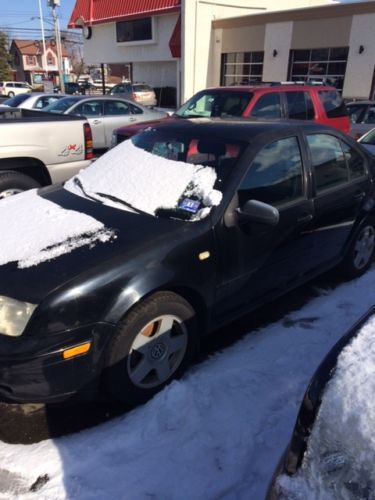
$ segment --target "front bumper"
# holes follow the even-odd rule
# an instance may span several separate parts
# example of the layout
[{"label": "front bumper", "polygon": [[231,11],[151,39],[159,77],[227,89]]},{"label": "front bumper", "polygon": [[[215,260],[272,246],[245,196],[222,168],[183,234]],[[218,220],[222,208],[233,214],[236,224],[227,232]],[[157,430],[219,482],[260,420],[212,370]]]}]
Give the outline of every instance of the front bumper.
[{"label": "front bumper", "polygon": [[[0,401],[16,403],[29,403],[33,402],[44,403],[62,401],[74,397],[85,399],[92,399],[97,393],[101,374],[103,367],[103,353],[109,339],[112,335],[114,326],[106,323],[97,323],[46,337],[40,338],[28,336],[16,338],[0,336]],[[64,359],[62,351],[89,341],[92,346],[87,353],[68,359]]]}]

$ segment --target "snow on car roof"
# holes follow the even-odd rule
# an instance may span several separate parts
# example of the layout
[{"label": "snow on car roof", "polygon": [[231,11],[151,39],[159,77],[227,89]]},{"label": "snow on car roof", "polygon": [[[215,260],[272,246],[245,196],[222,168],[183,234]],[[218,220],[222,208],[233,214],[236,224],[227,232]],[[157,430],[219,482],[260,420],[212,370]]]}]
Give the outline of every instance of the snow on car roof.
[{"label": "snow on car roof", "polygon": [[[130,210],[126,206],[109,200],[108,196],[122,200],[135,209],[154,216],[159,208],[178,209],[182,194],[188,199],[197,198],[201,201],[202,208],[196,212],[193,220],[199,220],[208,215],[211,207],[219,204],[222,197],[222,192],[213,189],[217,175],[215,170],[211,167],[187,163],[166,158],[148,152],[134,145],[131,140],[124,142],[104,155],[77,176],[66,183],[64,188],[77,195],[90,198],[94,198],[108,205],[125,210]],[[100,196],[105,193],[106,197]]]},{"label": "snow on car roof", "polygon": [[98,242],[110,241],[114,233],[106,229],[102,223],[87,215],[71,210],[67,210],[46,199],[39,197],[36,190],[31,190],[5,199],[0,202],[0,233],[2,237],[2,242],[0,256],[0,266],[12,262],[17,262],[19,268],[31,267],[45,261],[70,252],[76,248]]},{"label": "snow on car roof", "polygon": [[375,325],[375,316],[372,316],[349,345],[344,348],[340,355],[334,372],[325,390],[318,416],[313,427],[302,466],[294,477],[282,476],[277,480],[282,492],[282,498],[304,499],[313,498],[335,499],[340,498],[352,499],[369,497],[361,495],[365,492],[373,492],[375,488],[375,439],[374,435],[375,421],[375,343],[374,339]]}]

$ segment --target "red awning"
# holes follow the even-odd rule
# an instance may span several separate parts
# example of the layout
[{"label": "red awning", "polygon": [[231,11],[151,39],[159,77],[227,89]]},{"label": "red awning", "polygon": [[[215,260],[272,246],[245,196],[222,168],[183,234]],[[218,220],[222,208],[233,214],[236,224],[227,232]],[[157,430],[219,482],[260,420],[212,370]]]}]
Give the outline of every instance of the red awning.
[{"label": "red awning", "polygon": [[68,26],[70,28],[81,27],[82,24],[97,24],[117,21],[125,19],[142,17],[146,15],[168,14],[169,13],[181,11],[181,0],[134,0],[130,1],[118,0],[76,0],[75,6],[72,13]]},{"label": "red awning", "polygon": [[177,21],[169,43],[170,50],[173,57],[176,58],[181,58],[181,16],[180,14]]}]

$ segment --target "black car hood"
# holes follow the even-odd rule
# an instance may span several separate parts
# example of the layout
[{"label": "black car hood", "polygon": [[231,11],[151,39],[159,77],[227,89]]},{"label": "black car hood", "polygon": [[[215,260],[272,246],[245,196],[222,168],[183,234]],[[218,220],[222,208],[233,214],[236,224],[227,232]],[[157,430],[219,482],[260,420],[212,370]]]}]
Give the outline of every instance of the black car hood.
[{"label": "black car hood", "polygon": [[[82,246],[60,256],[31,267],[18,268],[16,261],[0,266],[0,295],[7,296],[32,303],[40,303],[49,293],[83,273],[107,262],[120,258],[124,262],[128,259],[134,259],[138,255],[174,239],[181,239],[181,229],[192,225],[192,223],[166,218],[159,218],[110,207],[73,194],[61,187],[53,186],[39,191],[40,196],[68,210],[73,210],[89,215],[104,224],[105,228],[111,231],[112,236],[109,241]],[[11,223],[17,224],[16,217]]]}]

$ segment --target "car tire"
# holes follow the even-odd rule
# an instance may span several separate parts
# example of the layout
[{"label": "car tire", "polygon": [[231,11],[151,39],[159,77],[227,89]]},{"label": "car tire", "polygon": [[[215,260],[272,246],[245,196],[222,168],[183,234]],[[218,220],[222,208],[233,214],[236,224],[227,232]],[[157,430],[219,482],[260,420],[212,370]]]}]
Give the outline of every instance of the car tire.
[{"label": "car tire", "polygon": [[35,188],[40,187],[40,184],[30,177],[26,175],[17,172],[11,171],[2,171],[0,174],[0,200],[27,190]]},{"label": "car tire", "polygon": [[148,400],[174,378],[179,378],[192,361],[197,351],[198,342],[195,311],[187,301],[177,294],[170,292],[157,292],[134,307],[128,315],[119,323],[116,333],[108,346],[105,373],[105,382],[107,391],[114,399],[134,406]]},{"label": "car tire", "polygon": [[375,220],[369,219],[363,224],[358,229],[340,267],[340,271],[345,278],[352,279],[360,276],[366,272],[372,263],[375,249]]},{"label": "car tire", "polygon": [[15,95],[13,91],[9,91],[11,92],[8,92],[8,97],[11,98],[9,97],[14,97],[14,95]]}]

